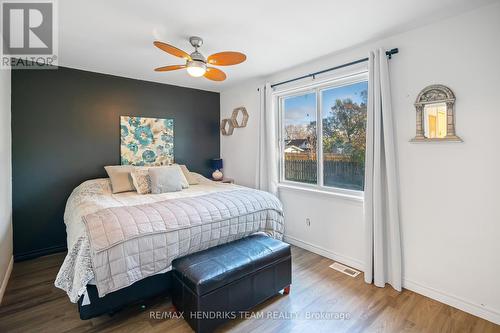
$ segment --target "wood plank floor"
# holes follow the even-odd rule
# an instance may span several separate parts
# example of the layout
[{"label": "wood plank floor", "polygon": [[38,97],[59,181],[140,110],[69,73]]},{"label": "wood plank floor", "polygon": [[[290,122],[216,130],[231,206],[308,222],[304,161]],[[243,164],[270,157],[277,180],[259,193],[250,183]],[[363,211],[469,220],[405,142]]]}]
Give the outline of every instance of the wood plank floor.
[{"label": "wood plank floor", "polygon": [[[382,289],[364,283],[362,273],[355,278],[351,278],[328,267],[333,261],[294,246],[293,251],[293,283],[290,295],[278,295],[255,309],[256,317],[247,319],[231,321],[220,328],[220,332],[431,332],[500,332],[499,326],[415,293],[405,290],[401,294],[388,287]],[[70,303],[64,292],[54,287],[53,282],[60,265],[64,258],[64,254],[57,254],[15,264],[0,310],[0,332],[185,332],[191,332],[190,327],[181,319],[150,319],[150,311],[169,311],[171,304],[169,299],[158,299],[150,301],[144,308],[139,305],[129,307],[111,317],[107,315],[85,321],[79,319],[76,305]],[[335,318],[335,314],[348,314],[348,318],[343,320]],[[311,317],[323,315],[323,319],[305,317]],[[263,319],[260,315],[273,318]]]}]

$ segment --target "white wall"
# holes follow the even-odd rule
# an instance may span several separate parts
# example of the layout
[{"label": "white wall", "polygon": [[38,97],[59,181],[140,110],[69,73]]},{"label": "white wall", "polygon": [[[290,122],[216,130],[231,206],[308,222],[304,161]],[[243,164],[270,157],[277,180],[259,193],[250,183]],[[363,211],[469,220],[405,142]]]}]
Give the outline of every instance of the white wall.
[{"label": "white wall", "polygon": [[256,183],[256,174],[258,147],[258,142],[256,138],[258,135],[259,103],[258,83],[252,81],[241,86],[229,93],[221,93],[220,97],[221,111],[221,118],[230,118],[234,108],[241,106],[245,106],[249,114],[249,118],[246,128],[236,128],[231,136],[221,136],[221,156],[224,162],[224,173],[226,177],[234,177],[240,185],[255,187]]},{"label": "white wall", "polygon": [[10,70],[0,70],[0,303],[12,266],[12,256],[13,252],[12,233],[12,206],[11,185],[12,181],[11,162],[11,75]]},{"label": "white wall", "polygon": [[[322,58],[267,78],[272,83],[365,57],[369,49],[398,47],[400,51],[390,62],[393,108],[395,116],[400,175],[404,286],[408,288],[495,322],[500,323],[500,202],[498,191],[500,187],[500,136],[500,44],[497,39],[500,28],[500,5],[498,3],[382,40],[366,44]],[[280,192],[286,215],[286,234],[289,240],[319,253],[357,267],[363,262],[363,236],[362,203],[326,195],[286,190]],[[235,130],[234,136],[221,138],[226,175],[235,178],[237,183],[251,186],[255,171],[258,105],[257,84],[249,82],[221,93],[221,117],[227,116],[235,106],[246,105],[250,114],[249,127]],[[410,138],[415,135],[415,116],[414,101],[421,88],[439,82],[450,87],[456,93],[456,133],[464,139],[464,143],[409,143]],[[434,183],[447,184],[441,192],[431,189]],[[311,228],[305,225],[306,216],[312,219]]]}]

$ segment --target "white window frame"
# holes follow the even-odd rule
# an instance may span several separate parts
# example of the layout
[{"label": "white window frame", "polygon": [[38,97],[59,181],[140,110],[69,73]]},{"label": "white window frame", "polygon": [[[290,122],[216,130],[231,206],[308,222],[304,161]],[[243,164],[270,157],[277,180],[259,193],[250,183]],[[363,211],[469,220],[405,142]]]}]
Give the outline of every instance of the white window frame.
[{"label": "white window frame", "polygon": [[[312,191],[330,194],[336,194],[347,198],[362,199],[365,191],[354,190],[328,186],[324,186],[323,173],[322,125],[322,91],[330,89],[358,83],[368,81],[368,70],[363,70],[348,75],[333,77],[319,81],[311,82],[291,88],[279,90],[273,92],[274,104],[278,109],[275,114],[278,114],[279,160],[279,186],[285,188]],[[317,143],[316,147],[317,159],[317,184],[310,184],[288,180],[284,178],[285,173],[284,150],[284,139],[285,127],[283,102],[287,98],[313,92],[316,94],[316,127]]]}]

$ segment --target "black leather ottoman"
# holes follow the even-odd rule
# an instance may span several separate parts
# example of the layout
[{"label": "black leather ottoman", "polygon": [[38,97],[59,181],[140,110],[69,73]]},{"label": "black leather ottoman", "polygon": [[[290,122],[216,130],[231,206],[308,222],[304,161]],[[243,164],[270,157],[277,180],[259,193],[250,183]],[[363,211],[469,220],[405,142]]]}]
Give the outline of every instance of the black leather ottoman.
[{"label": "black leather ottoman", "polygon": [[254,235],[202,251],[174,260],[172,264],[173,272],[172,300],[175,308],[182,313],[184,318],[197,333],[211,332],[219,325],[230,319],[238,318],[242,311],[247,311],[256,305],[277,294],[283,289],[285,294],[289,293],[291,282],[291,258],[290,245],[264,235]]}]

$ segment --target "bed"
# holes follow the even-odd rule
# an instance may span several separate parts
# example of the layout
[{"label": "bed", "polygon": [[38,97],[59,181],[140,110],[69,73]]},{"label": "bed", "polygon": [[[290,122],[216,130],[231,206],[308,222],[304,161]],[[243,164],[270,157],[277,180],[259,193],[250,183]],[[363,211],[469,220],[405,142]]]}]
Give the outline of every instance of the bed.
[{"label": "bed", "polygon": [[[86,319],[105,313],[114,311],[129,303],[169,292],[171,261],[178,257],[235,240],[260,231],[281,240],[283,232],[283,213],[281,204],[277,198],[268,193],[232,184],[214,182],[198,174],[193,173],[199,184],[177,192],[141,195],[136,192],[112,194],[110,180],[105,178],[86,181],[74,189],[67,202],[64,217],[67,234],[68,253],[56,278],[55,286],[65,291],[71,302],[78,303],[81,318]],[[113,241],[114,229],[105,230],[108,225],[118,224],[120,214],[130,220],[133,212],[140,212],[142,220],[147,219],[150,229],[141,232],[141,223],[135,232],[127,236],[131,221],[122,222],[120,236]],[[168,209],[175,212],[180,207],[185,207],[181,217],[159,218],[157,212]],[[152,245],[152,249],[141,250],[141,244]],[[162,219],[161,227],[154,228],[156,219]]]}]

